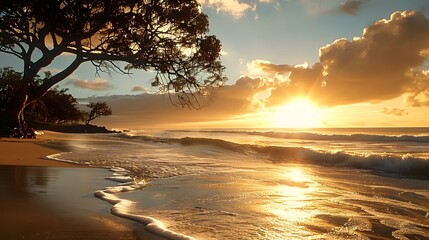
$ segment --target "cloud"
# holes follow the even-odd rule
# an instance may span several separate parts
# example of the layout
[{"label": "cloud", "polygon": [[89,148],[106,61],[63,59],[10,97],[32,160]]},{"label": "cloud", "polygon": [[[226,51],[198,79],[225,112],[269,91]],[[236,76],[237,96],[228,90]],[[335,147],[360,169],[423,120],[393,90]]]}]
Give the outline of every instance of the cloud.
[{"label": "cloud", "polygon": [[243,17],[246,13],[250,12],[254,13],[254,19],[257,20],[259,19],[259,15],[257,12],[258,6],[262,4],[267,5],[271,5],[276,8],[280,8],[280,4],[279,0],[196,0],[205,8],[210,8],[214,9],[219,13],[223,13],[228,14],[237,19]]},{"label": "cloud", "polygon": [[133,92],[141,92],[146,90],[142,87],[137,85],[135,86],[130,90]]},{"label": "cloud", "polygon": [[394,108],[389,108],[385,107],[381,110],[381,114],[382,113],[389,115],[401,116],[408,115],[408,111],[407,113],[406,109]]},{"label": "cloud", "polygon": [[[199,110],[190,110],[172,106],[168,95],[145,93],[129,96],[108,96],[85,100],[106,101],[116,115],[98,121],[105,121],[108,126],[123,126],[126,122],[130,127],[159,126],[176,126],[181,123],[221,121],[227,119],[235,119],[243,114],[256,112],[263,107],[271,107],[284,104],[288,99],[299,97],[307,97],[313,100],[315,104],[327,106],[335,106],[366,102],[380,102],[407,94],[407,100],[410,105],[429,105],[429,71],[422,70],[429,52],[429,20],[422,14],[415,12],[394,12],[390,19],[378,21],[364,29],[362,36],[353,40],[339,39],[319,49],[319,61],[309,67],[306,63],[297,65],[289,64],[274,64],[268,61],[260,60],[251,61],[248,65],[253,75],[249,77],[241,77],[235,84],[213,89],[212,101],[206,99],[201,101],[201,105],[207,106]],[[383,110],[385,114],[407,114],[401,109],[387,108]],[[173,93],[172,100],[176,97]]]},{"label": "cloud", "polygon": [[365,0],[344,0],[340,5],[338,9],[342,12],[348,14],[352,15],[356,15],[358,11],[365,2],[368,2]]},{"label": "cloud", "polygon": [[98,78],[94,79],[93,81],[85,80],[80,79],[76,77],[75,77],[70,80],[70,83],[77,87],[81,88],[86,89],[97,91],[103,91],[108,90],[112,88],[112,84],[111,86],[106,79]]},{"label": "cloud", "polygon": [[324,1],[316,0],[299,0],[299,2],[304,8],[307,14],[311,16],[314,16],[327,13],[331,11],[333,6],[336,6],[337,2],[337,0],[322,0]]},{"label": "cloud", "polygon": [[258,60],[249,65],[274,79],[280,75],[287,76],[287,80],[277,80],[275,85],[272,89],[267,105],[281,104],[290,98],[297,97],[308,97],[322,105],[330,106],[343,105],[364,102],[378,102],[394,98],[405,94],[418,94],[408,96],[412,100],[420,99],[421,104],[423,95],[429,96],[429,80],[423,81],[421,68],[426,60],[429,52],[429,21],[422,13],[406,11],[393,13],[389,20],[384,19],[376,22],[365,29],[362,36],[353,40],[339,39],[319,49],[319,61],[312,66],[294,66],[286,64],[278,65],[265,61]]},{"label": "cloud", "polygon": [[[258,103],[256,97],[258,93],[266,88],[265,83],[262,79],[246,77],[241,77],[234,85],[230,85],[214,89],[211,99],[201,99],[201,105],[205,107],[198,110],[190,110],[186,108],[177,107],[173,106],[168,95],[164,94],[158,94],[144,93],[137,95],[130,95],[108,96],[85,99],[79,99],[79,102],[100,101],[105,101],[111,108],[114,113],[113,117],[99,121],[107,121],[102,123],[115,127],[120,127],[125,124],[136,127],[141,126],[156,126],[173,125],[183,123],[217,121],[228,119],[232,119],[238,115],[256,111],[258,108]],[[171,94],[171,99],[175,100],[175,95]]]},{"label": "cloud", "polygon": [[424,70],[419,72],[415,73],[414,78],[414,84],[410,85],[409,92],[410,93],[406,94],[406,103],[411,106],[414,107],[418,107],[429,106],[429,70]]},{"label": "cloud", "polygon": [[226,13],[231,15],[236,18],[238,18],[242,17],[245,13],[247,11],[251,10],[253,7],[249,4],[241,2],[238,0],[198,0],[198,1],[202,6],[207,7],[213,8],[220,12]]}]

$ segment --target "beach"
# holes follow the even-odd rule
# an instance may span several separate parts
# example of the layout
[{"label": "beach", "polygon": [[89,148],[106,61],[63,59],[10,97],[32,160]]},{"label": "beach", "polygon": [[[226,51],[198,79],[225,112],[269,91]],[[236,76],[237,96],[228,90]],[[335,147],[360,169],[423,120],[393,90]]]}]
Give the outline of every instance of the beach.
[{"label": "beach", "polygon": [[[293,130],[274,131],[268,130],[176,130],[133,131],[128,133],[102,134],[63,134],[48,132],[36,140],[0,140],[8,160],[3,160],[7,165],[0,166],[1,192],[1,223],[0,235],[12,239],[182,239],[244,239],[424,239],[429,237],[429,191],[427,174],[429,167],[427,146],[429,129],[325,129],[300,132]],[[11,157],[15,161],[27,160],[26,166],[9,165]],[[47,155],[63,162],[43,159]],[[132,182],[124,185],[117,182]]]},{"label": "beach", "polygon": [[382,239],[424,239],[429,237],[429,215],[427,174],[429,167],[427,143],[429,139],[429,129],[424,128],[408,129],[369,129],[315,129],[307,132],[291,129],[273,131],[269,129],[155,130],[134,131],[117,134],[91,135],[70,135],[73,139],[68,145],[76,150],[56,155],[55,158],[87,164],[128,170],[135,182],[145,181],[141,188],[117,187],[96,194],[109,202],[119,202],[114,208],[113,214],[141,223],[138,227],[165,239]]},{"label": "beach", "polygon": [[[71,134],[62,134],[51,132],[46,132],[36,140],[20,139],[0,139],[0,226],[0,238],[5,239],[110,239],[138,239],[135,223],[130,221],[113,216],[110,212],[111,205],[94,197],[93,192],[113,184],[104,178],[111,175],[106,169],[92,168],[82,165],[44,159],[47,156],[65,150],[65,141],[70,138]],[[58,144],[46,144],[47,141],[54,141]]]}]

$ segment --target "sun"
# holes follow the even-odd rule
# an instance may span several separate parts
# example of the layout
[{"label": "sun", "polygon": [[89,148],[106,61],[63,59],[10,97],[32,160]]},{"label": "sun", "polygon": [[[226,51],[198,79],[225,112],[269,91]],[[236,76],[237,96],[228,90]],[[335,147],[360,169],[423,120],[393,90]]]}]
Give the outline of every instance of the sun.
[{"label": "sun", "polygon": [[273,115],[272,122],[272,127],[277,128],[308,128],[321,127],[321,119],[322,119],[320,110],[315,107],[309,100],[305,99],[296,99],[281,106],[276,109]]}]

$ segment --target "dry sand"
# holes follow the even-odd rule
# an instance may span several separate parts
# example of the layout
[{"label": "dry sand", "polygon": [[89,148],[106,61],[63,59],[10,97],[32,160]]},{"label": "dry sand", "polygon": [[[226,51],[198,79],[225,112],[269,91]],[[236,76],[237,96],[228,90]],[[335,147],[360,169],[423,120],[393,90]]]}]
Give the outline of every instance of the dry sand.
[{"label": "dry sand", "polygon": [[48,155],[60,152],[61,148],[53,149],[44,144],[47,140],[68,141],[73,138],[73,134],[61,134],[49,132],[35,140],[15,139],[0,139],[0,239],[119,239],[136,239],[135,223],[111,215],[109,211],[111,206],[107,203],[92,196],[94,191],[112,184],[113,183],[103,178],[110,175],[105,169],[90,168],[79,165],[43,159]]}]

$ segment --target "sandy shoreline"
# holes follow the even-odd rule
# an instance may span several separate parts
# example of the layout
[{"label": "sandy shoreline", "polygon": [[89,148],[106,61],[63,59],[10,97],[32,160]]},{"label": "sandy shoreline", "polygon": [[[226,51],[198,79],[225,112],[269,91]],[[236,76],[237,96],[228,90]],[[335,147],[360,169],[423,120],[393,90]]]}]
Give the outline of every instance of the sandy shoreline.
[{"label": "sandy shoreline", "polygon": [[49,132],[40,136],[36,139],[18,139],[0,138],[0,165],[30,166],[49,167],[85,167],[81,165],[57,161],[47,160],[46,156],[62,152],[61,150],[50,145],[44,144],[48,141],[68,141],[68,135],[59,133]]},{"label": "sandy shoreline", "polygon": [[66,150],[61,144],[57,147],[53,144],[44,144],[48,141],[63,142],[70,141],[74,135],[49,132],[35,140],[19,139],[0,139],[0,221],[0,237],[7,239],[130,239],[136,239],[136,226],[133,222],[110,215],[110,205],[94,197],[93,192],[113,184],[113,182],[103,179],[111,174],[104,169],[90,168],[81,165],[45,159],[46,156]]}]

